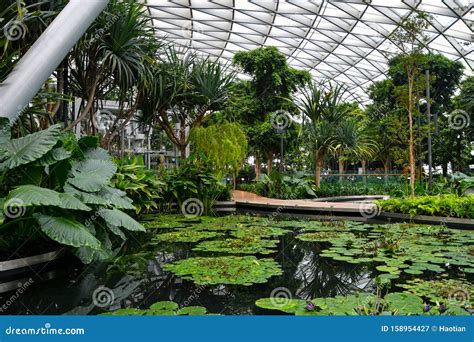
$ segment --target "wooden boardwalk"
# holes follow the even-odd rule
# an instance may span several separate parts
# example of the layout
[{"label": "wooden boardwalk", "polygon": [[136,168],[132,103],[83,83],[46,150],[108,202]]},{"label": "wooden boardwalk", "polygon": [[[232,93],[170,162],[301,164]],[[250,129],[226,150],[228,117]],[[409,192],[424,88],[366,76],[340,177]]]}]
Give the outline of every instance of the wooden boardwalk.
[{"label": "wooden boardwalk", "polygon": [[268,198],[253,193],[237,190],[233,190],[233,199],[238,207],[252,207],[257,208],[259,207],[272,210],[279,208],[282,210],[301,211],[316,213],[341,213],[352,214],[355,216],[368,216],[373,212],[377,212],[377,207],[375,204],[366,202],[331,202],[315,201],[302,199],[288,200]]}]

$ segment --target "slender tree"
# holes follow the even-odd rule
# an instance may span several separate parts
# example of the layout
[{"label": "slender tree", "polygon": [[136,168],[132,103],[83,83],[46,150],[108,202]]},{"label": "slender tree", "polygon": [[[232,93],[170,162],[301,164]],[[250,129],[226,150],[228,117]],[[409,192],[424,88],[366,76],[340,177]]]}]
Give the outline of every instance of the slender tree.
[{"label": "slender tree", "polygon": [[417,86],[417,81],[421,84],[418,79],[423,75],[421,66],[424,64],[424,57],[421,50],[425,47],[428,38],[424,31],[429,27],[428,16],[422,12],[416,12],[413,16],[409,16],[402,21],[396,31],[392,34],[392,38],[400,49],[401,53],[397,58],[392,60],[390,64],[398,63],[401,65],[405,73],[407,81],[407,86],[400,89],[399,93],[399,97],[404,104],[408,113],[409,133],[409,157],[410,183],[411,195],[415,196],[415,179],[416,175],[415,164],[415,139],[413,125],[414,112],[416,108],[414,99],[416,98]]}]

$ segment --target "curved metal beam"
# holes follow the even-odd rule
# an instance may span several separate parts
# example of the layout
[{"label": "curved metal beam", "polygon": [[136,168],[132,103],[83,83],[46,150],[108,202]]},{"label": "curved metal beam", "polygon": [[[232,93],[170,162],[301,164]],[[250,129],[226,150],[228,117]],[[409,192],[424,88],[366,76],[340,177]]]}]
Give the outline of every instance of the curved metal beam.
[{"label": "curved metal beam", "polygon": [[40,37],[31,47],[15,67],[8,77],[0,86],[0,117],[9,118],[11,122],[15,121],[25,107],[36,94],[72,48],[107,5],[110,0],[88,0],[86,5],[82,0],[70,0],[67,6],[63,9]]}]

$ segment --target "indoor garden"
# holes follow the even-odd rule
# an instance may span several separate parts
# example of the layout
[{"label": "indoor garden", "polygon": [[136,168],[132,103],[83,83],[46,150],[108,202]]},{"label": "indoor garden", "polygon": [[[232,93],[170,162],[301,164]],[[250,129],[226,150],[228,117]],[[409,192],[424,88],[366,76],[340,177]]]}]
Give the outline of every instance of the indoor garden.
[{"label": "indoor garden", "polygon": [[396,315],[436,316],[474,314],[474,57],[472,38],[472,1],[381,1],[247,2],[93,0],[89,6],[76,1],[3,0],[0,4],[0,309],[1,315],[80,315],[125,316],[248,315],[361,316]]}]

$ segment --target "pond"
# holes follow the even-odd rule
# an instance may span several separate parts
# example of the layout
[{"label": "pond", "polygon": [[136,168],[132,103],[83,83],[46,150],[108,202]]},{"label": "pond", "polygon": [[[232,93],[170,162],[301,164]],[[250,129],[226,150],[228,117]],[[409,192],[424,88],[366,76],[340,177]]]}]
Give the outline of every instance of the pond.
[{"label": "pond", "polygon": [[249,216],[205,217],[190,218],[169,215],[144,216],[143,223],[149,231],[146,235],[136,235],[119,251],[114,261],[83,266],[69,261],[59,270],[50,270],[32,277],[31,285],[17,299],[14,292],[1,294],[1,301],[11,300],[6,314],[175,314],[181,309],[189,307],[182,314],[258,315],[263,314],[395,314],[469,314],[473,306],[474,232],[466,230],[454,230],[439,226],[404,224],[378,225],[347,221],[316,221],[281,219]]}]

